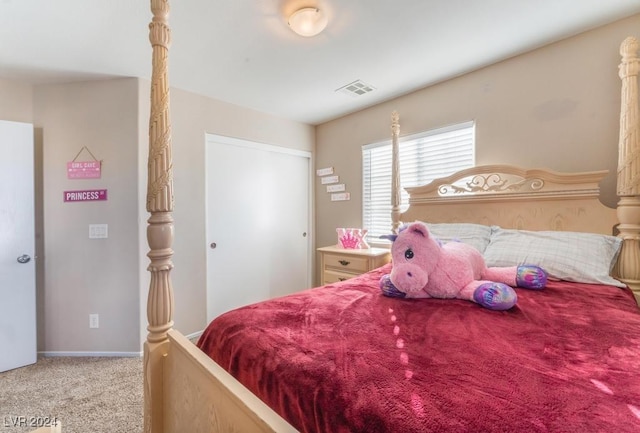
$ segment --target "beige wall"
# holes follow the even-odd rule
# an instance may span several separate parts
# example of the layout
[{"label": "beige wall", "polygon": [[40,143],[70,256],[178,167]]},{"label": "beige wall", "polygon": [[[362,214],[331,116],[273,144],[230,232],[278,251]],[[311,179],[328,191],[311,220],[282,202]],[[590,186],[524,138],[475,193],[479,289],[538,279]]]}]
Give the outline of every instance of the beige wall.
[{"label": "beige wall", "polygon": [[620,102],[620,81],[617,75],[617,67],[620,61],[619,44],[629,35],[640,36],[640,14],[632,17],[462,76],[318,126],[317,137],[316,168],[334,166],[351,195],[351,201],[331,202],[320,181],[316,178],[316,244],[322,246],[336,243],[335,227],[362,226],[362,198],[361,145],[390,138],[390,114],[394,109],[400,113],[401,136],[464,121],[476,120],[476,164],[505,163],[563,171],[583,171],[608,169],[612,172],[602,184],[604,204],[615,206],[615,179]]},{"label": "beige wall", "polygon": [[[175,202],[174,219],[175,227],[173,283],[174,287],[176,328],[186,334],[202,330],[206,323],[206,261],[210,240],[206,240],[205,198],[205,134],[209,133],[308,151],[314,151],[315,130],[312,126],[269,115],[176,89],[171,89],[171,100]],[[142,80],[141,95],[142,117],[148,116],[148,82]]]},{"label": "beige wall", "polygon": [[[146,334],[146,303],[149,284],[146,231],[148,215],[145,208],[150,81],[132,78],[64,84],[33,86],[0,80],[0,118],[34,123],[36,131],[37,206],[38,278],[38,350],[47,353],[139,353]],[[206,258],[208,242],[205,237],[205,133],[224,135],[309,151],[314,151],[315,127],[261,113],[172,88],[174,183],[176,198],[173,284],[175,292],[175,327],[186,334],[198,332],[206,326]],[[83,146],[87,146],[96,157],[103,161],[101,180],[70,180],[66,178],[66,162],[74,158]],[[108,189],[108,200],[104,202],[63,203],[63,190]],[[109,226],[109,239],[99,240],[88,239],[88,225],[103,222]],[[89,313],[100,314],[100,328],[89,329]],[[80,159],[90,159],[84,152]]]},{"label": "beige wall", "polygon": [[27,84],[6,80],[0,78],[0,119],[19,122],[32,123],[33,119],[33,86]]},{"label": "beige wall", "polygon": [[[34,125],[42,132],[43,166],[44,253],[38,260],[44,266],[44,284],[39,289],[44,303],[39,320],[38,347],[42,352],[140,352],[138,272],[141,259],[137,240],[138,198],[136,193],[138,180],[137,123],[138,103],[136,78],[56,85],[36,86],[34,94]],[[102,161],[101,179],[69,180],[66,174],[66,163],[74,159],[85,145],[96,158]],[[63,190],[108,189],[108,201],[69,203],[63,202]],[[108,224],[108,239],[89,239],[89,224]],[[89,313],[99,313],[99,329],[89,329]],[[79,155],[78,160],[91,160],[92,156],[85,151]]]}]

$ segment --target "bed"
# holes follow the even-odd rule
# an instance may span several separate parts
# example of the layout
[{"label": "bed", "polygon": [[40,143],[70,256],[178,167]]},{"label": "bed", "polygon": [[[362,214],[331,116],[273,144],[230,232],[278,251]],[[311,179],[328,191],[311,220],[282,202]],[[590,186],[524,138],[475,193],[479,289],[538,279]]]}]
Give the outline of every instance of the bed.
[{"label": "bed", "polygon": [[[144,350],[145,432],[246,432],[345,431],[388,432],[436,431],[621,432],[640,431],[640,269],[639,245],[640,235],[640,117],[638,111],[638,40],[629,37],[621,45],[622,102],[620,124],[617,210],[600,204],[598,184],[607,173],[602,171],[568,174],[498,165],[477,167],[411,190],[409,210],[400,213],[397,153],[399,117],[392,114],[393,174],[392,231],[403,222],[418,220],[430,222],[439,236],[465,237],[447,230],[472,229],[471,239],[486,242],[484,254],[494,241],[522,243],[520,237],[548,232],[552,243],[563,233],[579,233],[598,244],[609,244],[608,257],[593,265],[577,266],[574,272],[595,274],[596,282],[553,281],[542,291],[518,290],[518,305],[509,311],[490,311],[463,300],[400,300],[382,296],[376,282],[392,267],[391,263],[356,278],[235,310],[213,320],[196,346],[173,328],[173,291],[171,282],[173,227],[173,199],[167,58],[170,41],[167,0],[151,0],[153,19],[149,29],[153,53],[147,209],[150,213],[148,233],[151,280],[147,307],[148,335]],[[551,267],[558,260],[543,257]],[[575,252],[593,252],[589,246]]]}]

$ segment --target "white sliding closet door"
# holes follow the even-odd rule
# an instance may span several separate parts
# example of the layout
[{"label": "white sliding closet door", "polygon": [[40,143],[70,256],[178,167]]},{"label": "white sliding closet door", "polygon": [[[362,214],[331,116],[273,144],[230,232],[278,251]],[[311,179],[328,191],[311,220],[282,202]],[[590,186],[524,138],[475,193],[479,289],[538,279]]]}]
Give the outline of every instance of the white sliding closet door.
[{"label": "white sliding closet door", "polygon": [[207,315],[209,320],[228,310],[244,305],[288,294],[308,288],[311,280],[310,253],[311,242],[310,223],[310,153],[286,148],[207,134],[206,142],[207,214]]}]

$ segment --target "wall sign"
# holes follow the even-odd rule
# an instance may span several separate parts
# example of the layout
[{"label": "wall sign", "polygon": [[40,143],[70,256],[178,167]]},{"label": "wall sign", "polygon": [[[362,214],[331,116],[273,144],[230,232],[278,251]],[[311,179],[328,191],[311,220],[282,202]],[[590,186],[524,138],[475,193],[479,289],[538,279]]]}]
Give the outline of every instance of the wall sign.
[{"label": "wall sign", "polygon": [[86,190],[64,191],[64,202],[73,202],[96,201],[107,201],[107,189],[96,189],[94,190]]},{"label": "wall sign", "polygon": [[67,163],[67,175],[68,179],[99,179],[101,176],[101,165],[100,161],[72,161]]},{"label": "wall sign", "polygon": [[329,175],[334,173],[334,171],[333,167],[327,167],[325,168],[317,169],[316,172],[317,176],[324,176]]},{"label": "wall sign", "polygon": [[337,193],[331,194],[331,201],[345,201],[350,200],[350,193],[346,192],[344,193]]},{"label": "wall sign", "polygon": [[332,185],[327,185],[326,188],[327,192],[336,192],[345,191],[345,184],[334,184]]},{"label": "wall sign", "polygon": [[316,170],[316,174],[320,177],[321,184],[326,186],[326,192],[330,195],[330,199],[332,202],[341,201],[346,201],[350,200],[350,193],[346,191],[346,187],[344,183],[339,183],[340,179],[339,175],[335,174],[334,167],[324,167]]},{"label": "wall sign", "polygon": [[326,176],[321,178],[321,183],[323,184],[327,184],[338,183],[339,181],[339,176],[335,175],[333,176]]},{"label": "wall sign", "polygon": [[[91,151],[84,145],[72,161],[67,162],[67,179],[99,179],[101,176],[101,161],[97,160]],[[78,158],[84,150],[94,159],[90,161],[77,161]]]}]

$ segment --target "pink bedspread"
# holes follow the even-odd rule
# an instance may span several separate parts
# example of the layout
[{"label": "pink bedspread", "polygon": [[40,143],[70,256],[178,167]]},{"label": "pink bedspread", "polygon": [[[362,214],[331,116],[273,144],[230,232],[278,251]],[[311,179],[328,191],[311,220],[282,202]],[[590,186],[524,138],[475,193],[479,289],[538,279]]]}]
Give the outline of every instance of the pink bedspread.
[{"label": "pink bedspread", "polygon": [[294,295],[249,306],[222,315],[209,325],[198,344],[205,352],[302,432],[402,432],[534,432],[625,433],[640,432],[640,313],[629,291],[606,286],[553,282],[543,291],[518,290],[518,306],[507,312],[490,311],[465,300],[405,300],[383,297],[378,287],[379,277],[390,270],[388,266],[348,281],[309,290]]}]

